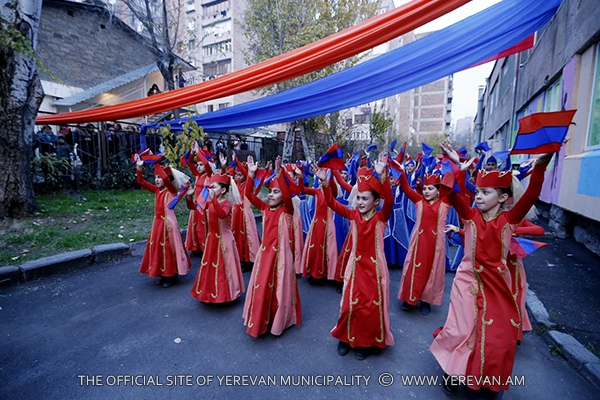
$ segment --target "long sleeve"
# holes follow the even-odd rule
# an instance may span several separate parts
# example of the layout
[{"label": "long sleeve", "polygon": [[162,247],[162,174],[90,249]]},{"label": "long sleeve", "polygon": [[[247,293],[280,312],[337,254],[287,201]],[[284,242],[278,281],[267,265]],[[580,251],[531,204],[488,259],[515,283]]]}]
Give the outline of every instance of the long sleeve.
[{"label": "long sleeve", "polygon": [[215,196],[211,202],[209,202],[209,211],[211,212],[215,212],[215,213],[219,219],[223,219],[228,216],[231,212],[231,204],[230,202],[226,200],[222,202],[217,201]]},{"label": "long sleeve", "polygon": [[160,189],[156,186],[144,180],[143,176],[143,172],[140,170],[136,169],[137,183],[143,188],[153,193],[158,193]]},{"label": "long sleeve", "polygon": [[383,193],[381,193],[381,197],[383,198],[384,202],[383,206],[381,210],[381,214],[383,221],[388,221],[393,211],[394,203],[394,199],[389,178],[387,172],[383,181],[382,182],[383,189]]},{"label": "long sleeve", "polygon": [[349,193],[353,190],[351,189],[354,187],[344,180],[339,171],[332,169],[332,173],[335,179],[340,186],[345,192]]},{"label": "long sleeve", "polygon": [[292,194],[288,185],[286,181],[286,173],[282,166],[279,172],[279,175],[274,178],[278,180],[280,189],[282,193],[283,201],[286,212],[291,215],[294,215],[294,207],[292,199]]},{"label": "long sleeve", "polygon": [[547,164],[541,164],[534,167],[529,183],[529,184],[521,198],[508,213],[507,217],[510,223],[517,224],[523,219],[538,199],[542,189],[546,168]]},{"label": "long sleeve", "polygon": [[335,199],[332,194],[331,189],[327,184],[322,185],[324,197],[328,206],[335,212],[343,217],[347,219],[352,219],[350,210]]},{"label": "long sleeve", "polygon": [[422,200],[422,196],[412,189],[409,184],[406,175],[406,173],[401,173],[400,178],[400,185],[402,190],[405,194],[413,203],[417,203],[418,201]]},{"label": "long sleeve", "polygon": [[268,204],[263,201],[255,194],[254,190],[253,179],[248,177],[246,181],[245,190],[245,194],[247,199],[258,209],[262,211],[268,208]]},{"label": "long sleeve", "polygon": [[175,195],[179,194],[178,193],[178,191],[174,183],[168,179],[163,179],[165,186],[169,192]]},{"label": "long sleeve", "polygon": [[189,210],[193,210],[196,209],[196,204],[191,197],[186,195],[186,206]]},{"label": "long sleeve", "polygon": [[455,209],[461,219],[466,220],[470,220],[473,216],[473,212],[477,210],[471,208],[466,202],[464,196],[457,192],[452,192],[448,195],[448,199],[450,203]]}]

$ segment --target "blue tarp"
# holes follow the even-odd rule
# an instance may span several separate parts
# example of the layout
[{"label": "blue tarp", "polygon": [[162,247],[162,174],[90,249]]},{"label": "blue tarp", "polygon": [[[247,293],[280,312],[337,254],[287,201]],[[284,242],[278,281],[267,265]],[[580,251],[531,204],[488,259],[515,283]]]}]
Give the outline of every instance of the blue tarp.
[{"label": "blue tarp", "polygon": [[[316,81],[273,95],[225,109],[192,117],[206,131],[227,131],[237,129],[250,128],[298,120],[337,111],[384,98],[421,86],[467,68],[500,52],[518,43],[545,25],[553,17],[562,0],[505,0],[477,14],[407,45],[368,61]],[[172,130],[181,130],[188,118],[184,118],[142,127],[142,129],[170,124]]]}]

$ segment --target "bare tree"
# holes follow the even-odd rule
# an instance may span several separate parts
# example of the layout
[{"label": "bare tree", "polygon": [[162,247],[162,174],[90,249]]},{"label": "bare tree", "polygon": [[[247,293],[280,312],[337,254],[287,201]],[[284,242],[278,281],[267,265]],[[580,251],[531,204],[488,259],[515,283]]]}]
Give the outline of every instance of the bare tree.
[{"label": "bare tree", "polygon": [[37,69],[35,50],[41,13],[42,0],[6,0],[1,4],[0,31],[0,169],[0,218],[27,216],[39,210],[34,194],[32,176],[30,169],[31,148],[35,125],[35,118],[43,97],[43,92]]}]

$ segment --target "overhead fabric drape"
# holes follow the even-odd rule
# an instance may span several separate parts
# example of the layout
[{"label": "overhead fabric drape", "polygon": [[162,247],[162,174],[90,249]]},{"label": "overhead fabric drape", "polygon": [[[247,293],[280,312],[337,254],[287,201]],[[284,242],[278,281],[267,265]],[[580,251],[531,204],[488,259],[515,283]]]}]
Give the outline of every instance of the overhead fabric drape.
[{"label": "overhead fabric drape", "polygon": [[365,51],[415,29],[469,2],[471,0],[414,0],[414,1],[308,45],[241,70],[195,85],[167,92],[150,97],[129,102],[86,110],[53,115],[40,116],[36,120],[36,124],[53,124],[76,123],[117,120],[140,117],[167,111],[193,104],[254,90],[312,72]]},{"label": "overhead fabric drape", "polygon": [[[363,63],[316,81],[270,96],[222,110],[193,117],[206,131],[224,131],[256,127],[297,120],[341,110],[394,95],[442,78],[473,65],[517,44],[539,29],[551,19],[560,5],[561,0],[505,0],[481,12],[455,24],[395,50]],[[180,130],[188,118],[165,122],[160,125],[170,124],[173,130]]]}]

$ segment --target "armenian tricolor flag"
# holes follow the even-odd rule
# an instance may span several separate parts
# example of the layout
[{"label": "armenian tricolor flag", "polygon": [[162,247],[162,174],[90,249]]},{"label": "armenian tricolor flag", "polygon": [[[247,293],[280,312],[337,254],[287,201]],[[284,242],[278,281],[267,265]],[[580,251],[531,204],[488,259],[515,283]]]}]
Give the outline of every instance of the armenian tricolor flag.
[{"label": "armenian tricolor flag", "polygon": [[338,170],[345,170],[344,156],[344,152],[342,148],[337,144],[333,144],[327,151],[327,152],[320,157],[318,161],[317,165],[322,168],[328,168]]},{"label": "armenian tricolor flag", "polygon": [[535,113],[520,119],[519,120],[519,128],[511,154],[539,154],[556,152],[560,150],[576,110],[567,110],[569,111]]}]

